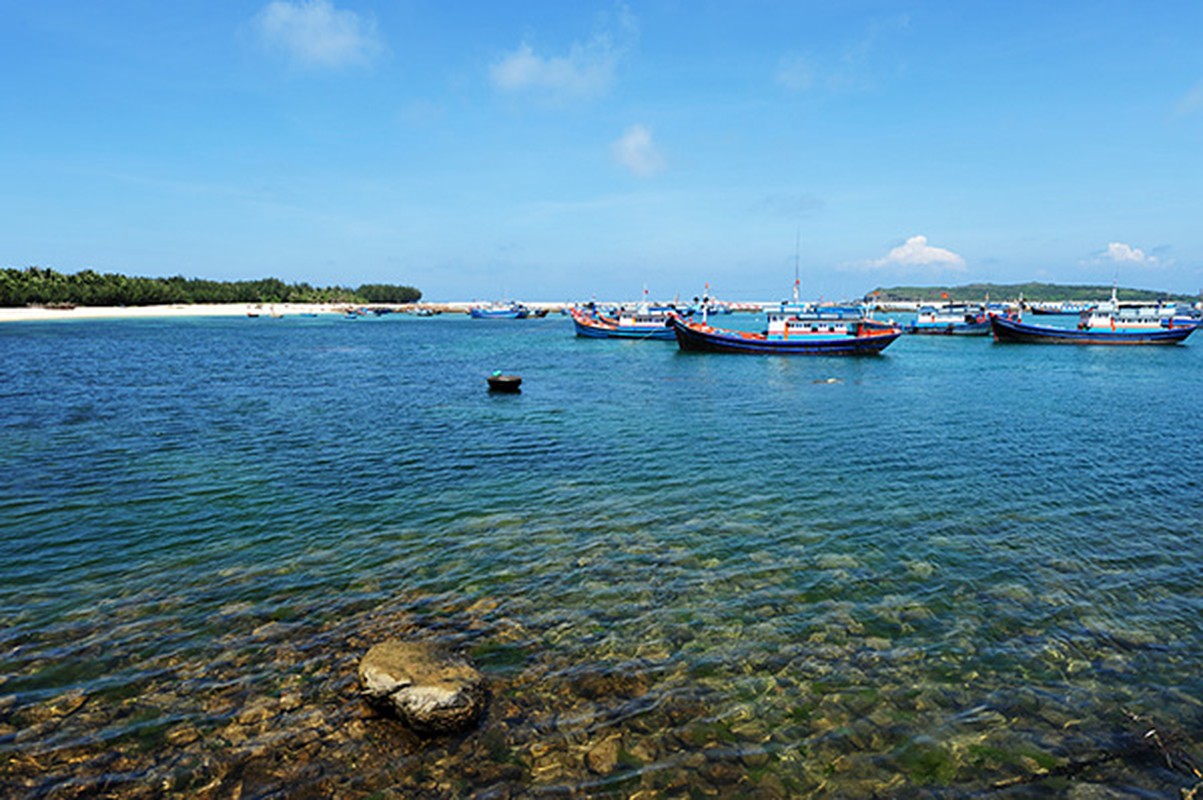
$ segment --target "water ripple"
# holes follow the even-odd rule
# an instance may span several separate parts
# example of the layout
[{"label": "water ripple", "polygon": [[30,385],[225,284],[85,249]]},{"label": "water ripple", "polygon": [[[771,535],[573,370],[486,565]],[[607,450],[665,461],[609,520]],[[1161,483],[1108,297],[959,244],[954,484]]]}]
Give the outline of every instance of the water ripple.
[{"label": "water ripple", "polygon": [[[978,792],[1033,765],[1112,740],[1122,706],[1190,728],[1203,688],[1192,660],[1203,646],[1199,480],[1190,466],[1203,423],[1189,406],[1157,401],[1199,389],[1201,346],[1142,353],[903,339],[882,358],[856,360],[695,357],[665,345],[576,341],[559,320],[501,329],[451,319],[342,324],[322,320],[247,327],[247,320],[34,325],[0,333],[0,359],[12,377],[0,391],[0,612],[0,711],[42,729],[44,710],[74,692],[97,696],[121,714],[79,713],[37,741],[0,730],[0,750],[18,755],[95,746],[166,753],[166,733],[190,724],[226,737],[249,693],[278,694],[300,683],[340,696],[354,669],[330,670],[331,648],[401,624],[376,620],[379,608],[396,608],[406,627],[476,653],[499,687],[491,752],[521,765],[523,790],[598,793],[728,791],[757,780],[767,796],[833,791],[848,796]],[[1107,776],[1115,785],[1150,794],[1177,788],[1165,772],[1133,763]],[[503,398],[485,393],[483,376],[500,367],[524,373],[524,393]],[[622,740],[617,765],[605,776],[580,759],[608,735]],[[365,779],[377,791],[415,774],[401,754]],[[404,783],[417,797],[440,794]]]}]

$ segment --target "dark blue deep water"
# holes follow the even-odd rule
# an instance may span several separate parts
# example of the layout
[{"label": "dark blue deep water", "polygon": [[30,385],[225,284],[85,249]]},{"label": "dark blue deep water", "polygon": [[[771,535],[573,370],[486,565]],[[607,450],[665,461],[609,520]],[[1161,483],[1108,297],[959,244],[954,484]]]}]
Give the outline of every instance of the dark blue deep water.
[{"label": "dark blue deep water", "polygon": [[[683,355],[673,343],[579,340],[566,317],[517,322],[394,316],[377,320],[215,318],[6,324],[0,331],[0,765],[0,794],[255,796],[525,796],[571,791],[587,796],[1069,796],[1088,787],[1126,797],[1173,797],[1197,784],[1188,767],[1203,760],[1203,412],[1203,334],[1169,349],[995,345],[986,338],[903,337],[877,358]],[[370,643],[395,634],[439,641],[473,658],[494,687],[482,728],[464,736],[424,742],[363,710],[355,697],[354,664]],[[523,375],[521,395],[488,395],[483,379],[495,368]]]}]

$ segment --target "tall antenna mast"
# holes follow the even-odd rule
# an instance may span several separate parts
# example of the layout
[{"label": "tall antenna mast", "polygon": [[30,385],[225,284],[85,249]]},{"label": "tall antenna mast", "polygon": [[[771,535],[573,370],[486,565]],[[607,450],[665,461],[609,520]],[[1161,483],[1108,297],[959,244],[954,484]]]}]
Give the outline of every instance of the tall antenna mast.
[{"label": "tall antenna mast", "polygon": [[800,287],[799,267],[800,253],[800,227],[796,231],[795,262],[795,280],[793,288],[793,297],[794,305],[797,306],[800,301],[799,293]]}]

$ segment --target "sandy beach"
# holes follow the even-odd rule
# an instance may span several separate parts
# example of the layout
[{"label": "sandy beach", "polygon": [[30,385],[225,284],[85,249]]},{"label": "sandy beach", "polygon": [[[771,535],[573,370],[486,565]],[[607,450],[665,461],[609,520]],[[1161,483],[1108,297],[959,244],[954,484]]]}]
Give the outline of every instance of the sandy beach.
[{"label": "sandy beach", "polygon": [[197,317],[202,316],[248,316],[257,314],[266,317],[272,314],[335,313],[343,307],[327,304],[280,304],[274,305],[240,304],[184,304],[120,307],[82,306],[66,309],[38,307],[0,308],[0,322],[97,319],[112,318]]},{"label": "sandy beach", "polygon": [[[82,306],[65,309],[40,307],[0,308],[0,324],[5,322],[137,318],[241,316],[293,316],[301,314],[340,314],[355,305],[345,303],[305,304],[296,303],[258,304],[235,303],[231,304],[180,304],[120,307]],[[384,306],[396,310],[427,306],[443,312],[452,311],[466,312],[467,304],[419,304],[415,306]],[[382,304],[371,304],[374,309]]]},{"label": "sandy beach", "polygon": [[[467,314],[474,301],[450,301],[406,304],[299,303],[251,304],[244,303],[222,304],[181,304],[134,306],[80,306],[72,308],[54,308],[38,306],[16,307],[0,307],[0,323],[10,322],[103,319],[123,319],[178,317],[257,316],[268,318],[272,316],[294,316],[302,314],[341,314],[355,308],[386,309],[395,312],[410,312],[425,308],[440,313]],[[528,307],[557,313],[567,304],[560,302],[527,302]]]}]

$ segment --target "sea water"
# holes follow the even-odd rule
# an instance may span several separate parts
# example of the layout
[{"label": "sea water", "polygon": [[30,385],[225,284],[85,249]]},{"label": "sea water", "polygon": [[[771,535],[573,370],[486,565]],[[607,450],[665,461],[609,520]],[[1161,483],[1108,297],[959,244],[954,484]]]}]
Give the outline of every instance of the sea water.
[{"label": "sea water", "polygon": [[[393,316],[382,318],[233,318],[24,323],[0,327],[0,784],[8,795],[119,793],[452,796],[574,792],[587,796],[1057,796],[1096,783],[1129,796],[1167,796],[1196,785],[1188,765],[1203,759],[1203,487],[1198,474],[1203,447],[1203,338],[1163,349],[994,345],[988,337],[902,337],[877,358],[769,357],[680,353],[674,342],[576,339],[569,319],[494,321]],[[489,709],[476,732],[424,741],[366,709],[355,694],[355,662],[374,641],[394,636],[437,642],[472,659],[491,682]],[[520,395],[489,394],[484,378],[497,369],[523,376]]]}]

